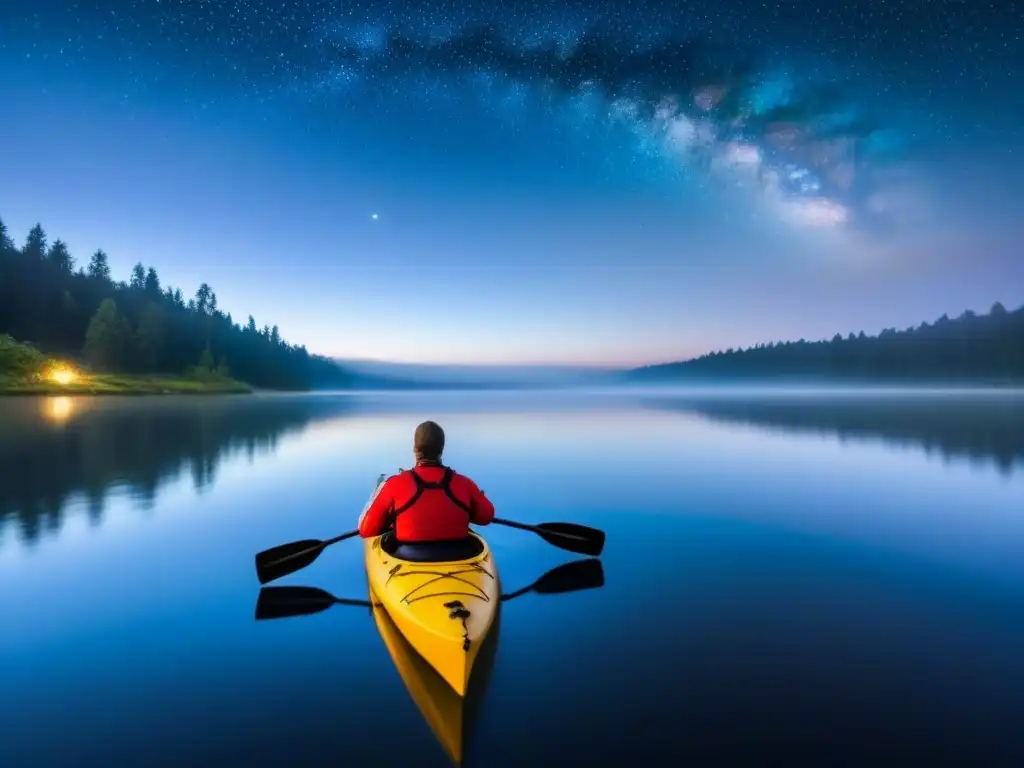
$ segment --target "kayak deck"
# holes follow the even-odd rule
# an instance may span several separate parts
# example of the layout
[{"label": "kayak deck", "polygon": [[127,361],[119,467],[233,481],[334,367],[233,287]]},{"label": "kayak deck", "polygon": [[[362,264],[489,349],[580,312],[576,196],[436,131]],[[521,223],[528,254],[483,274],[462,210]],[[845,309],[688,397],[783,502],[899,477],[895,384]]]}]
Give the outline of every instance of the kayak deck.
[{"label": "kayak deck", "polygon": [[493,624],[500,593],[499,579],[489,546],[483,538],[472,532],[479,543],[479,553],[467,559],[441,562],[414,562],[397,558],[387,551],[387,535],[367,539],[365,546],[366,569],[370,588],[402,635],[424,660],[461,696],[465,694],[472,669],[482,644]]}]

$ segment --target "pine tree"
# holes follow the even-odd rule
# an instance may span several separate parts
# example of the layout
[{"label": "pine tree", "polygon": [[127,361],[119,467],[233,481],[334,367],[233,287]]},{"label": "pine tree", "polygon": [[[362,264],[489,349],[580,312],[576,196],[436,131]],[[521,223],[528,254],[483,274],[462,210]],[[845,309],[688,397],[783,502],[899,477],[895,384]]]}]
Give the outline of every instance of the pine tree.
[{"label": "pine tree", "polygon": [[140,369],[146,372],[154,372],[159,371],[163,360],[163,350],[166,338],[166,331],[164,314],[160,307],[151,302],[146,304],[141,313],[135,337]]},{"label": "pine tree", "polygon": [[207,345],[204,349],[199,361],[198,367],[205,372],[212,372],[215,367],[215,361],[211,349]]},{"label": "pine tree", "polygon": [[130,282],[131,289],[142,292],[145,288],[146,280],[146,271],[144,265],[140,262],[133,266]]},{"label": "pine tree", "polygon": [[97,250],[92,256],[87,271],[88,277],[108,283],[111,281],[111,273],[107,254],[102,250]]},{"label": "pine tree", "polygon": [[86,341],[83,353],[88,362],[98,371],[114,371],[121,370],[124,364],[128,344],[130,329],[113,299],[104,299],[90,321],[86,334]]},{"label": "pine tree", "polygon": [[62,272],[69,275],[74,271],[74,260],[65,244],[62,240],[58,239],[53,242],[48,253],[48,260],[57,267]]},{"label": "pine tree", "polygon": [[153,297],[159,296],[162,292],[159,278],[156,269],[151,266],[146,273],[144,284],[144,289],[147,294]]},{"label": "pine tree", "polygon": [[45,258],[47,250],[47,236],[41,225],[37,223],[32,228],[27,236],[25,244],[22,250],[23,255],[29,258],[40,261]]},{"label": "pine tree", "polygon": [[7,255],[10,252],[14,250],[14,244],[9,235],[9,230],[1,218],[0,221],[0,257]]}]

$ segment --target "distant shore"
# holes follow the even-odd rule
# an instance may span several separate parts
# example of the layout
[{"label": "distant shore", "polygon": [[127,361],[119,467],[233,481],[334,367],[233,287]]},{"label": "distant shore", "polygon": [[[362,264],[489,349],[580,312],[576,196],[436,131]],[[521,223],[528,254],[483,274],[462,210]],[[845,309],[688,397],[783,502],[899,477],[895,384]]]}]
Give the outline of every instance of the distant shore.
[{"label": "distant shore", "polygon": [[859,389],[956,390],[965,389],[994,390],[1019,389],[1024,388],[1024,378],[991,376],[955,377],[902,377],[881,375],[875,376],[818,376],[785,374],[773,375],[726,375],[677,374],[658,377],[637,377],[624,379],[619,385],[642,390],[669,388],[687,389],[726,388],[782,389],[803,388],[819,390],[846,389]]},{"label": "distant shore", "polygon": [[0,335],[0,396],[51,395],[163,395],[186,394],[210,395],[223,394],[251,394],[253,390],[249,385],[231,377],[224,372],[197,366],[190,373],[179,375],[157,374],[129,374],[90,372],[82,369],[76,363],[49,357],[30,345],[18,342],[9,336]]},{"label": "distant shore", "polygon": [[228,378],[205,380],[184,377],[111,375],[97,374],[66,383],[22,377],[0,377],[0,396],[53,395],[172,395],[193,394],[197,395],[252,394],[252,388],[242,382]]}]

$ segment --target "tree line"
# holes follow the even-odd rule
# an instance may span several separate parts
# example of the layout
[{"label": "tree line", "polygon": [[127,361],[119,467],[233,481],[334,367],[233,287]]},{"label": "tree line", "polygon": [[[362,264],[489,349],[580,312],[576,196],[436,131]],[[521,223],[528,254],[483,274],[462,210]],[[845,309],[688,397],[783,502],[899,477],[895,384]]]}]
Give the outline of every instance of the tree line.
[{"label": "tree line", "polygon": [[831,340],[813,341],[801,340],[756,345],[748,348],[716,351],[688,361],[648,366],[631,372],[635,378],[652,379],[734,377],[754,378],[791,377],[819,378],[1004,382],[1024,380],[1024,306],[1010,312],[998,301],[984,316],[968,310],[953,320],[944,314],[937,321],[899,331],[893,328],[885,329],[878,336],[836,334]]},{"label": "tree line", "polygon": [[33,226],[20,248],[13,242],[4,223],[0,219],[0,332],[52,354],[80,360],[96,372],[141,374],[226,374],[259,388],[287,390],[348,386],[349,375],[329,358],[309,353],[304,346],[289,344],[281,338],[277,325],[259,327],[251,314],[243,325],[219,309],[215,291],[206,283],[201,284],[193,297],[186,299],[180,288],[162,285],[157,269],[136,263],[127,282],[113,279],[107,254],[99,249],[80,267],[62,239],[50,240],[40,223]]}]

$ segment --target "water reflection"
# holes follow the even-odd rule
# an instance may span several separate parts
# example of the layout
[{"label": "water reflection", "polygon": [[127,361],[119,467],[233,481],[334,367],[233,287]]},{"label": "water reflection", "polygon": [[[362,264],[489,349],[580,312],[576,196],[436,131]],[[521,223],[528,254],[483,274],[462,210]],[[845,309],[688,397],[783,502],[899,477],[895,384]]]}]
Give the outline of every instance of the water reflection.
[{"label": "water reflection", "polygon": [[68,501],[75,496],[84,497],[90,522],[99,524],[108,495],[114,488],[126,488],[144,509],[152,507],[160,486],[188,472],[197,491],[212,484],[221,461],[243,450],[251,462],[259,454],[274,451],[281,436],[304,430],[312,421],[344,415],[352,409],[350,398],[255,397],[199,398],[102,398],[57,396],[0,400],[0,530],[15,520],[23,542],[34,543],[43,531],[59,531]]},{"label": "water reflection", "polygon": [[548,571],[529,585],[501,595],[492,626],[480,650],[465,696],[459,696],[445,679],[432,668],[404,637],[387,612],[370,591],[369,600],[339,598],[320,588],[297,586],[272,586],[260,588],[254,617],[259,621],[311,615],[322,612],[336,605],[365,608],[370,611],[386,649],[410,697],[453,766],[462,766],[490,682],[499,641],[503,604],[528,594],[553,595],[597,589],[606,586],[602,561],[595,557],[567,562]]},{"label": "water reflection", "polygon": [[84,398],[74,398],[66,396],[43,397],[40,403],[40,410],[45,420],[55,425],[59,426],[67,423],[75,412],[76,399],[80,403],[84,401]]},{"label": "water reflection", "polygon": [[994,464],[1003,475],[1010,475],[1024,464],[1024,396],[1015,393],[979,395],[860,394],[840,395],[822,394],[798,394],[756,395],[740,397],[719,396],[677,395],[645,399],[645,405],[652,408],[694,413],[717,422],[744,424],[796,434],[815,434],[836,436],[841,440],[878,440],[890,444],[922,448],[927,455],[939,454],[944,460],[963,459]]},{"label": "water reflection", "polygon": [[[274,451],[281,436],[305,430],[312,422],[370,412],[391,414],[399,441],[408,421],[451,412],[519,413],[554,409],[566,413],[633,405],[634,396],[578,393],[530,394],[517,393],[469,397],[464,393],[410,394],[402,397],[368,394],[353,396],[178,398],[99,398],[79,396],[0,399],[0,535],[13,521],[23,540],[31,544],[45,531],[59,531],[69,500],[81,501],[92,524],[100,522],[107,498],[114,489],[126,489],[143,509],[153,507],[159,487],[187,473],[198,492],[211,485],[223,460],[242,451],[251,462],[257,454]],[[753,392],[737,396],[719,393],[671,393],[637,398],[645,407],[691,413],[715,422],[745,424],[787,432],[827,434],[843,440],[868,439],[917,447],[948,460],[958,458],[994,464],[1004,474],[1012,474],[1024,464],[1024,397],[1018,394],[963,395],[768,394]],[[514,427],[503,427],[507,439]]]},{"label": "water reflection", "polygon": [[[760,395],[687,397],[641,413],[632,394],[596,398],[580,391],[554,400],[546,396],[271,397],[184,401],[0,400],[0,492],[9,535],[34,504],[39,526],[61,520],[44,509],[93,488],[109,497],[103,536],[66,524],[62,539],[29,554],[0,549],[6,587],[0,590],[1,765],[316,765],[328,758],[354,765],[445,765],[462,735],[465,763],[491,765],[667,763],[673,760],[703,764],[1024,765],[1019,713],[1024,712],[1024,531],[1018,482],[916,460],[922,445],[1020,461],[1020,411],[993,399],[882,402]],[[549,599],[550,582],[510,599],[562,556],[533,535],[498,527],[487,531],[511,604],[501,608],[500,649],[481,707],[457,709],[443,691],[398,668],[365,607],[335,608],[301,620],[254,622],[252,555],[259,549],[304,536],[330,537],[350,527],[377,473],[407,461],[412,426],[437,414],[449,435],[454,465],[479,478],[510,520],[569,520],[609,531],[603,562],[611,577],[603,588]],[[305,576],[340,597],[366,598],[363,555],[354,542],[331,549]],[[884,450],[838,451],[811,439],[776,439],[762,430],[774,428],[901,440],[915,446],[911,457]],[[111,488],[159,489],[159,514],[143,525],[119,525],[123,502]],[[268,449],[281,442],[274,460],[245,468],[245,454]],[[188,487],[197,473],[218,486],[197,502]],[[41,722],[61,738],[39,738]],[[178,471],[180,486],[160,485]]]},{"label": "water reflection", "polygon": [[465,698],[458,696],[443,678],[427,664],[405,639],[382,607],[374,605],[372,612],[379,633],[395,667],[414,703],[453,765],[461,766],[473,734],[473,727],[486,693],[493,669],[500,635],[501,607],[496,613],[493,626],[481,649]]}]

